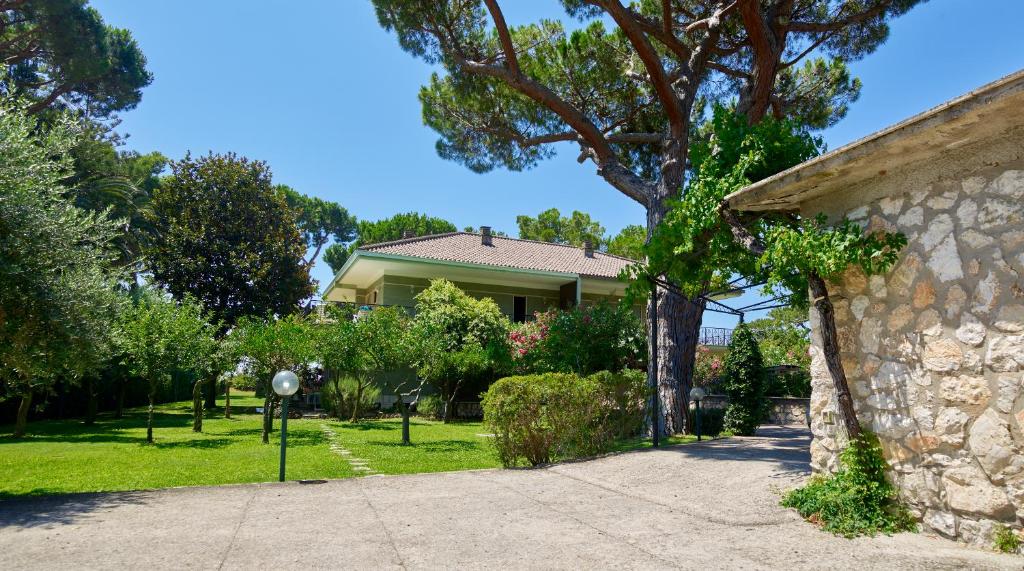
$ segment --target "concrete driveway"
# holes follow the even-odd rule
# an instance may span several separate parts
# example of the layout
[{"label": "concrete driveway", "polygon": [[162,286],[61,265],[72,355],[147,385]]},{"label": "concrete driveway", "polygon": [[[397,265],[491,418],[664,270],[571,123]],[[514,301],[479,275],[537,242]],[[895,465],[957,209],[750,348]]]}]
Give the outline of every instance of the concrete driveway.
[{"label": "concrete driveway", "polygon": [[806,477],[808,439],[801,429],[769,428],[763,437],[733,439],[626,454],[532,470],[491,470],[390,477],[375,476],[316,484],[289,483],[177,489],[149,492],[94,494],[0,503],[0,569],[221,568],[588,568],[781,569],[1023,569],[1024,559],[965,548],[947,541],[912,534],[847,540],[825,534],[778,505],[778,493]]}]

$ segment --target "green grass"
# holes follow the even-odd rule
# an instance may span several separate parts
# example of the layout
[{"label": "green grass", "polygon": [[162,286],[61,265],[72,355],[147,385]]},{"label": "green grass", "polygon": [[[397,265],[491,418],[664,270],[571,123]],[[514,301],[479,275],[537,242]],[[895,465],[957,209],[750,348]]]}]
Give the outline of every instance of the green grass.
[{"label": "green grass", "polygon": [[[78,420],[51,420],[31,422],[25,439],[11,439],[12,426],[0,427],[0,499],[23,496],[276,481],[278,473],[280,422],[276,421],[270,445],[261,444],[261,416],[251,412],[264,402],[251,393],[232,391],[233,419],[224,419],[222,407],[206,413],[202,434],[192,432],[191,400],[167,404],[157,407],[153,444],[146,443],[146,407],[128,410],[121,420],[104,413],[89,427]],[[379,474],[403,474],[501,467],[489,437],[481,422],[442,423],[414,417],[411,423],[411,446],[401,446],[401,421],[397,419],[366,420],[354,423],[312,419],[289,419],[287,476],[288,480],[345,478],[357,475],[345,457],[331,450],[329,438],[323,432],[324,425],[335,433],[334,441]],[[651,442],[637,439],[621,442],[614,450],[623,451],[649,447]],[[667,438],[667,445],[692,442],[694,437]]]}]

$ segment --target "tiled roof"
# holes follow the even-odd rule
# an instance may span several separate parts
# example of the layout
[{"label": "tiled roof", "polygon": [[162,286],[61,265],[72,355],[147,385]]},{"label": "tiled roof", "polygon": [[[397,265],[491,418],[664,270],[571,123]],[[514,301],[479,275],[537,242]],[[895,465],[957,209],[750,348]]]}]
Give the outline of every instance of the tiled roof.
[{"label": "tiled roof", "polygon": [[390,254],[490,266],[579,274],[583,276],[605,278],[616,278],[622,269],[632,264],[633,260],[596,251],[592,257],[586,257],[582,248],[536,241],[493,236],[491,246],[483,245],[480,233],[454,232],[405,239],[363,246],[358,251]]}]

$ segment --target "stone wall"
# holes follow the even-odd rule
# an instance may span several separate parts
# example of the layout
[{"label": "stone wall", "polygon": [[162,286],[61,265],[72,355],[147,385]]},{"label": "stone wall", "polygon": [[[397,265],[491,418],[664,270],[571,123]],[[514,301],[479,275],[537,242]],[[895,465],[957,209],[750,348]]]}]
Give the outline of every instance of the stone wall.
[{"label": "stone wall", "polygon": [[[797,425],[808,426],[809,399],[790,397],[768,397],[769,404],[766,424],[785,425]],[[706,408],[725,409],[730,399],[724,395],[708,395],[702,403],[702,407]]]},{"label": "stone wall", "polygon": [[[975,544],[991,545],[991,530],[996,521],[1018,528],[1024,515],[1024,237],[1024,137],[1017,137],[980,147],[960,150],[903,173],[881,173],[870,183],[802,205],[805,216],[823,212],[833,220],[845,215],[871,230],[883,229],[903,231],[910,243],[888,275],[868,277],[856,269],[830,285],[844,361],[860,422],[878,434],[900,495],[927,530]],[[843,438],[832,383],[821,354],[816,315],[812,310],[812,466],[817,471],[835,470]]]}]

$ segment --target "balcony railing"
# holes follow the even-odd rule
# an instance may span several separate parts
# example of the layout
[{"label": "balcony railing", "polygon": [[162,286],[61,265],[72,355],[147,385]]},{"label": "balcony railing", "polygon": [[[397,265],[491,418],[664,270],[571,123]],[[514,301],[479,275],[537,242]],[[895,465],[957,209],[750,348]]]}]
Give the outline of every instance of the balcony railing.
[{"label": "balcony railing", "polygon": [[706,346],[720,346],[724,347],[729,345],[730,343],[733,330],[728,328],[708,327],[702,327],[700,332],[699,343]]}]

